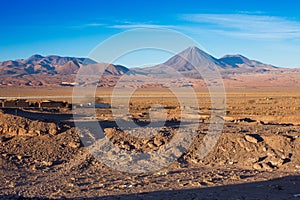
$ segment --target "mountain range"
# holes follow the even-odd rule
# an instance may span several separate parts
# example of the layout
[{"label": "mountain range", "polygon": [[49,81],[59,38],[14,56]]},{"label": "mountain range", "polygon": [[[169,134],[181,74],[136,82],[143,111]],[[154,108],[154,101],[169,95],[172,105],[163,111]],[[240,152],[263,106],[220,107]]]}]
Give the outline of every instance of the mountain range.
[{"label": "mountain range", "polygon": [[152,73],[159,73],[166,70],[165,69],[167,66],[183,74],[187,77],[196,78],[200,78],[198,70],[205,70],[212,66],[220,71],[220,73],[224,76],[228,74],[245,73],[264,72],[273,70],[279,68],[272,65],[266,64],[253,60],[251,60],[241,55],[226,55],[222,58],[218,59],[214,57],[194,46],[188,48],[176,55],[170,58],[170,59],[163,63],[143,70],[149,71]]},{"label": "mountain range", "polygon": [[[188,78],[201,78],[196,71],[200,69],[203,70],[214,65],[224,77],[234,74],[264,73],[281,70],[285,70],[285,68],[279,68],[272,65],[249,59],[241,55],[226,55],[219,59],[214,57],[194,46],[193,47],[189,47],[161,64],[152,67],[142,68],[130,68],[130,69],[120,65],[108,64],[104,74],[111,77],[119,77],[128,72],[134,74],[147,76],[147,74],[151,74],[153,76],[167,74],[168,72],[168,68],[179,72]],[[48,56],[34,55],[26,59],[11,60],[0,62],[0,74],[1,78],[0,83],[2,85],[23,85],[30,86],[34,85],[61,84],[61,82],[73,82],[76,74],[80,68],[83,68],[87,65],[103,65],[103,63],[98,63],[90,59],[71,57],[64,57],[53,55]]]}]

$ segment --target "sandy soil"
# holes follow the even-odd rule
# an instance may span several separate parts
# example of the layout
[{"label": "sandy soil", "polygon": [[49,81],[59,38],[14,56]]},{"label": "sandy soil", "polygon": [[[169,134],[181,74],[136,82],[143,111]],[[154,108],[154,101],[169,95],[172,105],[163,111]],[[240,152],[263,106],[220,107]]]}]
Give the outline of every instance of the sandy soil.
[{"label": "sandy soil", "polygon": [[[206,135],[209,123],[210,105],[210,97],[204,90],[197,93],[202,118],[199,128],[192,144],[180,158],[169,166],[158,171],[138,174],[121,172],[107,166],[93,156],[80,140],[80,134],[72,121],[72,110],[62,110],[55,113],[44,110],[1,110],[0,115],[0,199],[7,199],[27,198],[70,199],[175,199],[297,199],[300,192],[299,186],[300,180],[300,125],[299,112],[300,94],[297,88],[228,88],[227,93],[227,114],[221,137],[211,152],[201,160],[199,150]],[[116,127],[110,109],[96,109],[97,119],[105,129],[105,136],[123,151],[140,152],[150,152],[159,150],[169,143],[170,139],[176,135],[176,125],[179,113],[178,101],[166,91],[152,89],[138,93],[137,97],[131,98],[130,117],[136,119],[140,123],[146,123],[149,119],[149,105],[160,103],[167,107],[167,119],[176,123],[165,124],[164,131],[147,139],[137,139]],[[1,89],[1,95],[13,96],[18,93],[24,96],[29,96],[35,93],[34,89],[24,90],[20,89],[8,90]],[[40,90],[39,94],[68,96],[71,91],[62,89],[52,93],[46,88]],[[102,90],[97,93],[108,97],[101,99],[105,102],[109,102],[110,90]]]}]

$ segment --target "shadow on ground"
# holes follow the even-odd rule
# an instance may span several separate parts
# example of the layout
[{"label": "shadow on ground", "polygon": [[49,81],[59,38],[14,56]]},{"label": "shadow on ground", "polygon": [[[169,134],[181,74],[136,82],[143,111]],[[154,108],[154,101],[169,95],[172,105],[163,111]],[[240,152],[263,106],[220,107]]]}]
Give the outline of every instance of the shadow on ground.
[{"label": "shadow on ground", "polygon": [[[288,177],[279,178],[268,181],[255,182],[239,184],[211,187],[191,189],[160,191],[148,192],[132,194],[126,194],[106,196],[88,197],[90,198],[84,197],[60,198],[63,199],[86,199],[90,200],[99,199],[108,199],[106,200],[115,199],[122,199],[126,200],[137,199],[182,199],[186,200],[193,199],[235,199],[273,199],[300,199],[299,194],[300,197],[300,176],[286,176]],[[1,196],[0,199],[49,199],[47,198],[28,198],[12,194],[12,195]]]},{"label": "shadow on ground", "polygon": [[[95,119],[90,120],[92,121],[85,120],[87,121],[80,121],[76,124],[74,124],[73,119],[74,121],[74,117],[73,113],[67,114],[66,113],[52,112],[53,113],[48,112],[36,111],[32,112],[31,110],[27,110],[16,108],[5,108],[7,109],[2,109],[5,114],[9,114],[12,115],[26,118],[32,120],[36,120],[46,122],[52,122],[56,123],[58,122],[63,124],[67,124],[72,127],[76,127],[74,125],[85,124],[84,126],[89,127],[90,125],[94,123]],[[178,128],[180,124],[184,125],[190,125],[188,121],[183,124],[183,122],[171,120],[167,120],[166,122],[165,120],[164,126],[172,127],[174,128]],[[99,123],[102,128],[111,128],[118,127],[118,126],[115,121],[100,120]],[[148,126],[150,122],[143,121],[139,121],[138,119],[133,118],[132,121],[138,126],[143,127]],[[155,128],[156,127],[161,127],[162,122],[158,122],[156,123],[152,123],[151,127]],[[77,114],[76,116],[77,118],[86,117],[85,115],[81,114]],[[122,120],[123,125],[128,123],[124,120]]]}]

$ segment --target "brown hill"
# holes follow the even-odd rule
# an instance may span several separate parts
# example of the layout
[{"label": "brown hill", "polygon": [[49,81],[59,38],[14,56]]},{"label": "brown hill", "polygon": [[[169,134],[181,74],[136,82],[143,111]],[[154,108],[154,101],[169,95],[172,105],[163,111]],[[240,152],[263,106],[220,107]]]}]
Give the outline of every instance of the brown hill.
[{"label": "brown hill", "polygon": [[258,61],[252,60],[249,59],[241,55],[225,55],[225,56],[219,59],[219,61],[228,65],[232,67],[238,69],[234,71],[237,72],[241,72],[239,73],[246,72],[255,72],[253,71],[260,72],[269,71],[277,68],[279,68],[269,64],[265,64]]},{"label": "brown hill", "polygon": [[[86,66],[103,65],[92,60],[87,58],[65,57],[58,56],[54,55],[46,56],[37,55],[33,55],[27,59],[14,60],[5,61],[0,63],[0,77],[1,75],[0,85],[19,86],[34,86],[57,85],[61,85],[62,82],[74,82],[76,74],[80,68],[89,68]],[[105,70],[104,75],[113,76],[119,76],[129,71],[127,68],[119,65],[108,64],[104,64],[104,66],[108,66]],[[90,69],[86,69],[87,71]]]},{"label": "brown hill", "polygon": [[[53,55],[44,57],[40,55],[34,55],[26,59],[16,60],[12,60],[0,62],[0,69],[1,75],[5,75],[18,74],[18,75],[27,74],[50,73],[48,74],[73,74],[77,73],[78,69],[84,65],[97,64],[96,62],[90,59],[86,58],[66,57],[62,57]],[[128,71],[127,68],[119,65],[109,65],[106,71],[108,74],[115,75],[121,75],[124,71]]]}]

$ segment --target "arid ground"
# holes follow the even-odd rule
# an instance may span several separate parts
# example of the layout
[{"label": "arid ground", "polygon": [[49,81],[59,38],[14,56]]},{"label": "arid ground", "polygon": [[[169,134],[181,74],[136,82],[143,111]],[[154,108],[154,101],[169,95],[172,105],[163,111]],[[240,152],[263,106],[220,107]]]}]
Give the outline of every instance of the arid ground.
[{"label": "arid ground", "polygon": [[[0,178],[0,194],[2,199],[32,198],[59,199],[95,199],[99,198],[108,199],[288,199],[299,198],[300,190],[300,116],[300,89],[289,87],[237,87],[226,89],[226,117],[222,133],[216,145],[210,153],[202,159],[199,156],[199,149],[207,132],[210,121],[211,101],[209,93],[204,89],[198,89],[197,94],[199,105],[200,123],[199,128],[192,144],[182,156],[165,168],[153,172],[143,173],[129,173],[118,171],[103,164],[100,158],[96,159],[83,144],[77,129],[74,123],[72,110],[66,109],[53,110],[45,109],[2,109],[0,113]],[[138,90],[130,99],[130,118],[141,124],[149,122],[149,109],[151,105],[160,104],[166,108],[168,122],[164,126],[164,130],[149,138],[143,139],[137,139],[119,129],[113,121],[111,110],[106,108],[96,108],[96,118],[104,129],[106,137],[122,151],[143,152],[157,151],[169,142],[176,133],[175,125],[179,122],[179,104],[175,97],[167,90],[151,88]],[[1,96],[34,96],[39,95],[42,100],[47,96],[61,96],[60,100],[71,101],[72,87],[42,88],[23,87],[21,88],[0,88]],[[104,103],[110,103],[111,89],[98,89],[96,93]]]}]

